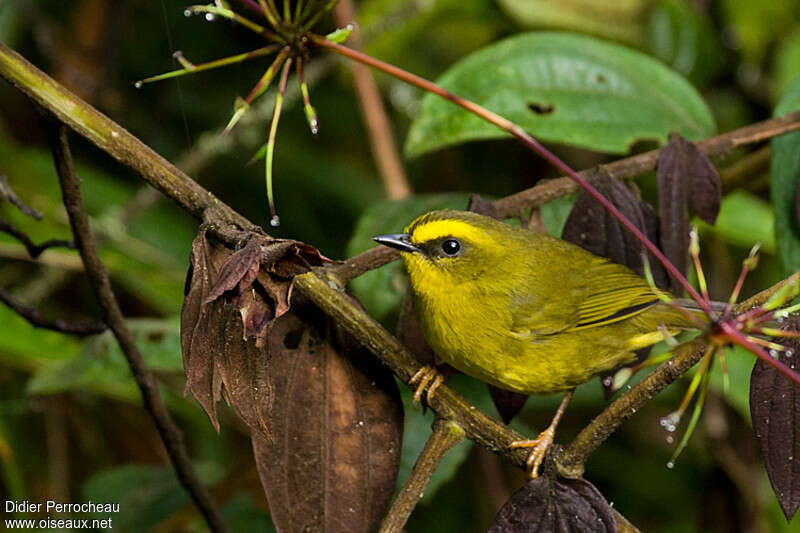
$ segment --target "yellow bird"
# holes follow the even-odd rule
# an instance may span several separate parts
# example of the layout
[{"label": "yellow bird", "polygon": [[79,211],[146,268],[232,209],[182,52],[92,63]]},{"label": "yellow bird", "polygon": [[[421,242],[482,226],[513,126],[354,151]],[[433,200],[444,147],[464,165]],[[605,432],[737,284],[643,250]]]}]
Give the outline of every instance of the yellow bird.
[{"label": "yellow bird", "polygon": [[[655,290],[630,269],[590,253],[566,241],[532,232],[470,212],[446,210],[430,212],[414,220],[403,233],[373,237],[376,242],[400,250],[409,276],[413,305],[422,333],[439,357],[456,369],[501,388],[525,394],[545,394],[569,391],[596,375],[634,360],[634,351],[663,340],[666,331],[697,327],[697,322],[680,310],[660,300]],[[515,443],[511,446],[533,448],[528,463],[532,478],[537,476],[538,467],[552,441],[555,428],[571,394],[567,394],[551,426],[536,439]],[[442,380],[434,369],[425,368],[414,379],[420,383],[419,395],[427,385],[429,397]]]}]

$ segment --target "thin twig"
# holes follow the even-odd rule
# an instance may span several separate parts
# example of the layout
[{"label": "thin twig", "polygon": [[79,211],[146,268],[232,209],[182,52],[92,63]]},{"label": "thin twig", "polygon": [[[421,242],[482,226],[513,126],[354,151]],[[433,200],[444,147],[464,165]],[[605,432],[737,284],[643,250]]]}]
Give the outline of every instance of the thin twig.
[{"label": "thin twig", "polygon": [[19,197],[11,187],[7,180],[6,176],[0,171],[0,201],[6,200],[19,209],[23,213],[37,220],[41,220],[43,216],[39,211],[25,204]]},{"label": "thin twig", "polygon": [[[352,73],[365,127],[366,127],[372,152],[389,198],[394,199],[405,198],[411,194],[411,190],[396,143],[389,118],[376,82],[369,68],[359,62],[348,62],[349,67]],[[333,13],[337,25],[344,26],[355,21],[356,15],[352,0],[340,0]],[[360,37],[357,25],[348,38],[349,45],[356,49],[360,49]]]},{"label": "thin twig", "polygon": [[212,531],[224,533],[228,530],[208,492],[198,479],[184,445],[182,434],[173,421],[162,400],[154,378],[137,347],[132,333],[128,328],[111,287],[108,271],[99,258],[80,190],[80,181],[75,172],[68,143],[66,126],[59,124],[51,129],[51,146],[62,190],[64,204],[70,219],[70,224],[91,285],[101,309],[103,320],[113,332],[127,360],[141,393],[144,407],[151,416],[173,464],[179,481],[191,496]]},{"label": "thin twig", "polygon": [[89,321],[80,322],[45,318],[37,308],[22,303],[15,299],[7,290],[0,288],[0,301],[35,327],[45,329],[71,334],[82,335],[89,335],[101,333],[106,330],[106,326],[103,322]]},{"label": "thin twig", "polygon": [[47,249],[53,247],[62,247],[70,249],[75,249],[75,245],[73,241],[60,239],[50,239],[40,244],[36,245],[26,233],[0,218],[0,232],[3,232],[13,237],[22,243],[25,247],[29,255],[32,259],[36,259]]},{"label": "thin twig", "polygon": [[451,421],[438,418],[433,423],[433,430],[417,460],[409,476],[380,526],[379,533],[401,533],[409,517],[419,501],[433,473],[446,453],[465,438],[465,431],[457,424]]}]

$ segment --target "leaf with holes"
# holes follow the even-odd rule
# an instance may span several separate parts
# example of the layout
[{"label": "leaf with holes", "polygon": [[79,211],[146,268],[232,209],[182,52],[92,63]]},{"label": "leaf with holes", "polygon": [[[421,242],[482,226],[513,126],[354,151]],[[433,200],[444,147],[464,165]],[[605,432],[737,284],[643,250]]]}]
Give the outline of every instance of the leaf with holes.
[{"label": "leaf with holes", "polygon": [[613,511],[601,493],[590,483],[583,478],[575,479],[559,478],[554,480],[546,475],[530,480],[505,503],[498,513],[487,533],[611,533],[616,531],[616,522]]},{"label": "leaf with holes", "polygon": [[[464,58],[439,78],[436,82],[448,91],[479,104],[517,124],[538,139],[612,153],[626,153],[634,143],[645,139],[666,143],[669,132],[676,131],[691,139],[701,139],[715,134],[714,120],[709,109],[695,89],[679,75],[661,63],[637,51],[581,35],[565,33],[535,32],[515,36],[493,44]],[[428,94],[423,99],[420,110],[409,132],[405,147],[406,154],[412,157],[447,146],[475,140],[508,137],[508,133],[434,94]]]},{"label": "leaf with holes", "polygon": [[[701,219],[710,224],[714,223],[719,212],[721,201],[721,188],[719,175],[712,163],[695,145],[677,134],[671,134],[668,145],[660,152],[657,163],[657,170],[661,248],[668,259],[685,275],[688,267],[689,225],[689,207],[691,206]],[[673,292],[678,293],[682,291],[681,285],[673,279],[671,285]]]},{"label": "leaf with holes", "polygon": [[[753,427],[762,452],[770,482],[787,520],[791,520],[800,505],[800,389],[771,366],[759,359],[752,370],[750,388],[750,405]],[[792,369],[796,368],[795,357],[789,357],[784,353],[780,353],[779,359]],[[794,317],[787,322],[785,328],[797,331],[800,327],[800,319]],[[796,355],[800,350],[800,342],[793,338],[787,345]]]},{"label": "leaf with holes", "polygon": [[334,330],[327,318],[314,307],[295,304],[295,309],[274,321],[268,337],[268,382],[273,392],[267,418],[270,435],[253,433],[252,440],[259,474],[268,499],[273,520],[278,530],[287,532],[318,531],[368,532],[376,530],[394,490],[400,459],[403,417],[397,386],[391,374],[363,349],[352,345]]}]

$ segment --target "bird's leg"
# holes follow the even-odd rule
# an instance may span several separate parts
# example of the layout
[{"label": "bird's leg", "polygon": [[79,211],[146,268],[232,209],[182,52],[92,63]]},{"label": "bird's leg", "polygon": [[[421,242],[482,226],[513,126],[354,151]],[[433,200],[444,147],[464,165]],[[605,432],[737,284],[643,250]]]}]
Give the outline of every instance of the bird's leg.
[{"label": "bird's leg", "polygon": [[538,470],[545,456],[548,449],[552,445],[556,428],[575,390],[566,393],[548,428],[541,433],[537,438],[530,440],[525,440],[512,442],[508,447],[512,449],[519,448],[532,448],[526,462],[530,479],[538,478]]},{"label": "bird's leg", "polygon": [[413,397],[413,404],[418,407],[420,404],[423,393],[426,393],[426,403],[430,404],[430,400],[434,397],[436,390],[445,381],[445,376],[433,366],[425,365],[419,369],[409,381],[409,385],[417,385]]}]

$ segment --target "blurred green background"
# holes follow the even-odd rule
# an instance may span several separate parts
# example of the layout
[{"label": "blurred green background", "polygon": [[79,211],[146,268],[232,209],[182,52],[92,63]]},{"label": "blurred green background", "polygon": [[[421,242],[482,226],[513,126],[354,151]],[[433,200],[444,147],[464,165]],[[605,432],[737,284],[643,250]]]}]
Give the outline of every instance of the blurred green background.
[{"label": "blurred green background", "polygon": [[[246,164],[266,138],[272,98],[268,92],[228,138],[218,135],[232,113],[234,97],[246,95],[266,66],[266,59],[136,88],[133,81],[177,67],[171,53],[179,49],[195,64],[262,46],[258,39],[226,22],[183,17],[186,2],[170,0],[7,0],[0,2],[0,39],[143,140],[241,213],[262,225],[269,219],[262,163]],[[432,79],[464,56],[504,37],[539,28],[573,31],[628,45],[666,63],[692,83],[711,109],[720,133],[768,118],[800,66],[800,1],[751,2],[743,0],[650,0],[549,2],[536,0],[366,0],[356,3],[360,31],[367,53]],[[79,339],[35,329],[0,305],[0,500],[120,501],[115,531],[202,531],[204,526],[174,477],[119,350],[110,335]],[[398,231],[414,214],[443,203],[463,208],[467,192],[500,198],[558,174],[514,141],[500,140],[457,145],[404,162],[414,193],[461,193],[387,206],[348,68],[340,59],[317,54],[306,71],[321,127],[316,138],[309,134],[293,82],[279,130],[275,159],[275,194],[282,225],[270,233],[309,242],[335,260],[369,247],[372,230]],[[148,191],[141,179],[75,135],[73,145],[88,208],[118,295],[146,358],[159,377],[168,405],[182,428],[202,479],[209,484],[234,532],[268,531],[271,525],[243,424],[227,410],[218,436],[194,400],[184,398],[178,322],[190,246],[197,223],[173,204]],[[638,413],[589,459],[586,475],[626,517],[645,532],[738,531],[791,531],[770,490],[749,425],[748,384],[753,357],[736,351],[728,357],[731,387],[725,394],[718,374],[699,428],[673,470],[665,467],[674,447],[657,420],[677,407],[688,381],[680,381]],[[744,288],[747,295],[780,279],[785,271],[775,252],[767,154],[744,173],[732,170],[722,214],[715,228],[703,227],[703,252],[715,297],[724,298],[735,280],[741,260],[754,243],[762,242],[762,262]],[[0,80],[0,168],[20,197],[45,215],[40,223],[24,217],[4,202],[0,215],[27,231],[37,241],[70,237],[41,118],[22,94]],[[451,452],[407,526],[407,531],[485,531],[499,507],[524,481],[523,473],[467,442]],[[94,317],[97,309],[75,253],[56,248],[29,262],[17,242],[0,233],[0,286],[53,317]],[[356,288],[366,307],[393,329],[403,282],[396,266],[386,267]],[[376,73],[400,147],[423,94],[397,80]],[[582,386],[559,429],[557,441],[566,442],[605,405],[598,381]],[[431,415],[407,409],[402,479],[430,432]],[[559,398],[531,398],[513,425],[528,435],[547,425]],[[586,168],[618,157],[555,144],[551,147],[574,168]],[[460,375],[452,383],[491,415],[497,415],[482,384]],[[636,180],[645,198],[656,201],[653,175]],[[547,206],[546,216],[563,220],[569,199]],[[727,170],[745,155],[744,150],[716,163]],[[653,143],[640,143],[632,151],[650,149]]]}]

